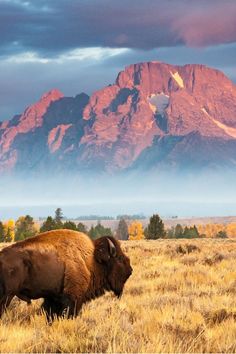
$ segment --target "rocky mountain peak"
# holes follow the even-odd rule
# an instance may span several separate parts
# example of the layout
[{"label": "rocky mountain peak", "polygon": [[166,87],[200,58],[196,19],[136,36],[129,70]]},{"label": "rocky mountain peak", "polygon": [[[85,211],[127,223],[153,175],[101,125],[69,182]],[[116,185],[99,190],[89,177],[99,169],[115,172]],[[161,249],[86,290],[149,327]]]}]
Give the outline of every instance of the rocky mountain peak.
[{"label": "rocky mountain peak", "polygon": [[47,169],[50,163],[53,169],[105,171],[112,173],[122,170],[131,169],[135,166],[142,168],[147,160],[149,168],[156,166],[163,167],[168,161],[168,166],[198,166],[220,165],[222,160],[232,166],[236,166],[236,86],[220,71],[201,65],[192,64],[183,66],[168,64],[156,61],[129,65],[118,74],[115,83],[95,92],[91,97],[81,94],[74,97],[64,97],[60,90],[54,89],[43,95],[39,101],[28,107],[22,115],[16,116],[11,120],[0,125],[0,170],[5,170],[9,165],[11,170],[18,168],[27,169],[30,161],[31,168]]},{"label": "rocky mountain peak", "polygon": [[60,90],[59,90],[55,88],[43,94],[40,100],[41,101],[48,102],[52,102],[57,100],[65,96],[64,95]]}]

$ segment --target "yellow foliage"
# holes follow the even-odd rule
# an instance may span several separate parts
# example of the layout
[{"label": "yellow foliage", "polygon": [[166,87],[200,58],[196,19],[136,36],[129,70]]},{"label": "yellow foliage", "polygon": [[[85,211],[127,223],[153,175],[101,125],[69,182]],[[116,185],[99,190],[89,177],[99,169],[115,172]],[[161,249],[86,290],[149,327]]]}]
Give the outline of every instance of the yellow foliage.
[{"label": "yellow foliage", "polygon": [[39,233],[40,229],[40,224],[38,222],[34,222],[34,228],[37,233]]},{"label": "yellow foliage", "polygon": [[228,237],[236,237],[236,223],[229,223],[231,224],[227,224],[226,227],[226,232]]},{"label": "yellow foliage", "polygon": [[206,237],[211,238],[217,237],[216,236],[219,231],[226,231],[227,233],[226,226],[223,224],[215,224],[211,223],[213,224],[198,225],[197,227],[200,235],[206,235]]},{"label": "yellow foliage", "polygon": [[200,234],[204,234],[207,236],[205,237],[214,238],[219,231],[225,231],[228,237],[236,237],[236,223],[230,223],[226,225],[224,224],[212,224],[198,225],[198,230]]},{"label": "yellow foliage", "polygon": [[138,221],[135,221],[131,223],[128,228],[129,236],[129,240],[139,240],[144,239],[144,232],[143,228],[142,223]]},{"label": "yellow foliage", "polygon": [[15,221],[12,219],[10,219],[4,223],[4,235],[5,241],[10,242],[14,242],[15,236]]}]

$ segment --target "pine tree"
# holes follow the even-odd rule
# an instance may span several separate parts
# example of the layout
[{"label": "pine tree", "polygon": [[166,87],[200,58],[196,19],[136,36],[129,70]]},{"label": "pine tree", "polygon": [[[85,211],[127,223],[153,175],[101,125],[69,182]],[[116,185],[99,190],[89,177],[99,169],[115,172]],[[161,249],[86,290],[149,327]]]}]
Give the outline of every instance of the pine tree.
[{"label": "pine tree", "polygon": [[87,229],[85,225],[84,224],[80,222],[81,223],[78,223],[77,227],[77,231],[84,233],[87,233]]},{"label": "pine tree", "polygon": [[77,227],[75,223],[71,221],[67,221],[63,224],[63,228],[66,229],[68,229],[76,231],[77,229]]},{"label": "pine tree", "polygon": [[93,239],[95,239],[104,236],[112,236],[112,232],[110,228],[107,228],[103,226],[99,221],[98,224],[94,227],[92,226],[88,234]]},{"label": "pine tree", "polygon": [[183,234],[183,238],[187,238],[189,239],[193,238],[197,238],[199,237],[199,233],[197,227],[195,225],[192,227],[185,227]]},{"label": "pine tree", "polygon": [[44,232],[57,229],[58,228],[56,223],[54,219],[50,216],[49,215],[42,225],[40,229],[40,232]]},{"label": "pine tree", "polygon": [[175,238],[175,227],[172,226],[171,228],[167,229],[166,236],[166,238],[171,239]]},{"label": "pine tree", "polygon": [[91,239],[96,239],[96,232],[94,226],[92,225],[88,233]]},{"label": "pine tree", "polygon": [[120,240],[128,240],[129,236],[128,226],[125,220],[126,219],[120,219],[116,233],[116,238]]},{"label": "pine tree", "polygon": [[158,214],[154,214],[150,219],[147,227],[145,230],[145,238],[148,239],[155,239],[164,238],[166,234],[164,227],[164,224],[162,220]]},{"label": "pine tree", "polygon": [[63,216],[62,209],[61,208],[57,208],[55,211],[55,215],[54,219],[57,226],[57,228],[61,228],[63,227],[62,218],[63,220]]},{"label": "pine tree", "polygon": [[183,227],[179,224],[177,224],[175,228],[175,233],[174,231],[175,238],[183,238],[183,234],[184,232]]}]

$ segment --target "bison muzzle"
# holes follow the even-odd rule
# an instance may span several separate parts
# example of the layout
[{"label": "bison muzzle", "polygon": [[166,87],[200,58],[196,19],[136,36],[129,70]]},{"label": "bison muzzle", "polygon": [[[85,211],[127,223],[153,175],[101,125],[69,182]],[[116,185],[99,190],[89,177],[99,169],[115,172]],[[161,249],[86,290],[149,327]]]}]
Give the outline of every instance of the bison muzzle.
[{"label": "bison muzzle", "polygon": [[129,259],[123,252],[118,241],[112,237],[103,237],[93,241],[86,235],[82,233],[68,230],[55,230],[40,234],[37,236],[14,244],[3,249],[0,253],[0,316],[9,305],[14,296],[15,296],[28,303],[33,299],[45,298],[42,307],[46,314],[48,319],[52,319],[56,316],[62,316],[66,314],[69,316],[76,316],[85,302],[102,295],[107,291],[112,291],[119,298],[122,294],[124,285],[132,272]]}]

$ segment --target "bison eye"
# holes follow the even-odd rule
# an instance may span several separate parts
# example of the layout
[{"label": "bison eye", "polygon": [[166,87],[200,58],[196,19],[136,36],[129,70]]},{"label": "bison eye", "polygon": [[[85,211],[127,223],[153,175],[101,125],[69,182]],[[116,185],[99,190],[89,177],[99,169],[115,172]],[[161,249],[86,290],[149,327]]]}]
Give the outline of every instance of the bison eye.
[{"label": "bison eye", "polygon": [[123,261],[124,259],[125,258],[121,255],[119,255],[118,258],[119,261]]}]

